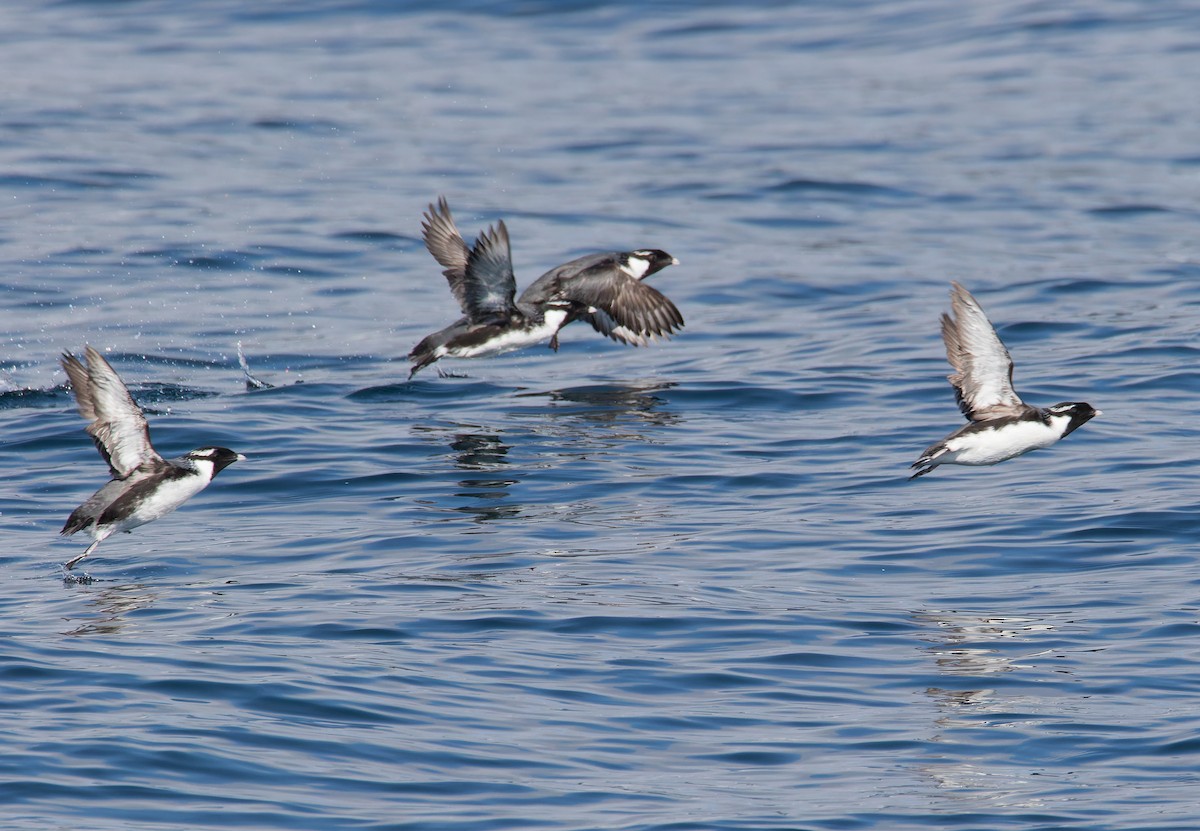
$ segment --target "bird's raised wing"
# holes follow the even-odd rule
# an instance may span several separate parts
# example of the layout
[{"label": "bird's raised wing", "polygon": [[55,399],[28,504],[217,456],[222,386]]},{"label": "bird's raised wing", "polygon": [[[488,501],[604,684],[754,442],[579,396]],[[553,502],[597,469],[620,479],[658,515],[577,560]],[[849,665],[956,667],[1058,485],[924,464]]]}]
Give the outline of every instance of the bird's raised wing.
[{"label": "bird's raised wing", "polygon": [[465,277],[470,250],[456,227],[445,197],[440,196],[436,205],[431,205],[423,217],[422,229],[426,248],[444,269],[443,273],[448,281],[450,289],[463,311],[467,313]]},{"label": "bird's raised wing", "polygon": [[90,422],[86,430],[109,466],[113,478],[124,479],[138,467],[148,461],[162,459],[151,445],[148,426],[141,410],[131,397],[121,378],[101,354],[88,345],[85,349],[86,366],[72,353],[64,353],[61,362],[73,389],[80,414]]},{"label": "bird's raised wing", "polygon": [[468,257],[463,285],[463,311],[472,322],[478,322],[500,314],[508,314],[514,311],[515,279],[513,272],[508,231],[503,221],[499,221],[495,227],[490,227],[478,237]]},{"label": "bird's raised wing", "polygon": [[964,415],[973,422],[992,420],[1021,414],[1026,406],[1015,392],[1012,384],[1013,364],[1010,356],[979,304],[965,288],[956,282],[952,282],[951,299],[951,315],[943,314],[940,322],[948,360],[955,371],[947,378],[956,390],[956,399]]}]

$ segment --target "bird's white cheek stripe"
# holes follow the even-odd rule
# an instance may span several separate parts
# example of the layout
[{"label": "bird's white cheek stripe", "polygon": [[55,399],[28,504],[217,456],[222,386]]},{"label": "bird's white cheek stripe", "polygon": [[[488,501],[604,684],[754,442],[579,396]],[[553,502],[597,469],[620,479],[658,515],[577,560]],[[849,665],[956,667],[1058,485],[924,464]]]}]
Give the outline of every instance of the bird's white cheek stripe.
[{"label": "bird's white cheek stripe", "polygon": [[621,265],[620,269],[636,280],[641,280],[648,270],[650,263],[646,260],[636,257],[630,257],[627,265]]}]

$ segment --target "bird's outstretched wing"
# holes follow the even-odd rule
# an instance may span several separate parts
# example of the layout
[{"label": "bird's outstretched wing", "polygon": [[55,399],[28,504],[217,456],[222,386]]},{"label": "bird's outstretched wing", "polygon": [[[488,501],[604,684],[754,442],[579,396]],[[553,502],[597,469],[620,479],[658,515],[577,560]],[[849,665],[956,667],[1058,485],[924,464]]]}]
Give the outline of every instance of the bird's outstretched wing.
[{"label": "bird's outstretched wing", "polygon": [[444,270],[450,288],[464,314],[473,322],[478,322],[499,314],[505,314],[514,310],[515,280],[512,269],[508,231],[501,220],[496,228],[489,227],[477,240],[473,248],[469,248],[458,231],[445,198],[439,197],[438,204],[429,206],[422,225],[425,245]]},{"label": "bird's outstretched wing", "polygon": [[470,251],[455,224],[446,200],[444,196],[440,196],[436,205],[430,205],[428,211],[424,214],[422,226],[425,246],[439,264],[443,266],[445,275],[452,293],[466,314],[465,287],[465,279],[468,259]]},{"label": "bird's outstretched wing", "polygon": [[629,278],[611,286],[601,282],[582,281],[572,284],[570,299],[597,311],[581,316],[599,332],[617,341],[637,346],[645,345],[650,337],[668,336],[684,325],[683,317],[673,302],[660,292],[642,282]]},{"label": "bird's outstretched wing", "polygon": [[100,353],[90,346],[85,346],[86,365],[71,353],[63,353],[61,363],[68,376],[80,414],[90,422],[86,430],[109,466],[113,478],[124,479],[144,462],[162,459],[151,445],[147,421],[117,373]]},{"label": "bird's outstretched wing", "polygon": [[942,314],[941,325],[948,360],[955,371],[947,378],[956,390],[956,399],[964,415],[973,422],[984,421],[1020,415],[1027,407],[1015,392],[1012,383],[1013,363],[1007,350],[979,304],[965,288],[956,282],[952,282],[950,315]]},{"label": "bird's outstretched wing", "polygon": [[619,342],[639,346],[646,345],[650,338],[668,336],[684,325],[683,317],[676,306],[660,292],[632,276],[620,266],[622,254],[617,252],[586,256],[557,267],[541,277],[523,293],[520,302],[541,303],[551,301],[570,305],[572,319],[585,319],[600,333]]},{"label": "bird's outstretched wing", "polygon": [[495,227],[490,227],[477,238],[468,258],[466,272],[464,298],[464,311],[473,322],[483,321],[496,315],[506,315],[514,311],[515,279],[512,266],[509,237],[504,221],[499,221]]},{"label": "bird's outstretched wing", "polygon": [[579,319],[583,320],[593,327],[596,331],[619,343],[638,347],[647,346],[652,340],[651,336],[640,333],[620,324],[611,316],[601,309],[594,307],[594,310],[580,315]]}]

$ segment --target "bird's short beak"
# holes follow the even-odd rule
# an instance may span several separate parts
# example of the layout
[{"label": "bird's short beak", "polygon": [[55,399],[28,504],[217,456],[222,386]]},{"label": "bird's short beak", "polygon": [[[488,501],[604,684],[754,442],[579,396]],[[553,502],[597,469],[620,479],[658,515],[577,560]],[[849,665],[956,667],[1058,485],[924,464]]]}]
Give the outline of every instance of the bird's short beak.
[{"label": "bird's short beak", "polygon": [[236,456],[236,460],[239,461],[244,461],[248,458],[243,454],[237,454]]},{"label": "bird's short beak", "polygon": [[674,265],[679,265],[680,263],[679,259],[675,257],[672,257],[672,261],[671,264]]},{"label": "bird's short beak", "polygon": [[1102,411],[1098,409],[1094,411],[1094,416],[1099,416],[1104,415]]}]

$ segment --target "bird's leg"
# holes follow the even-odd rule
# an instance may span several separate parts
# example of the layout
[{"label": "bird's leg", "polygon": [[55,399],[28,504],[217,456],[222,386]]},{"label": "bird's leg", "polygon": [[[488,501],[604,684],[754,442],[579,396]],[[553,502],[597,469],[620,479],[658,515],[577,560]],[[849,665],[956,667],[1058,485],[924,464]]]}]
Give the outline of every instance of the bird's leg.
[{"label": "bird's leg", "polygon": [[80,561],[92,553],[99,544],[101,540],[96,540],[87,547],[83,553],[62,564],[65,569],[70,570]]},{"label": "bird's leg", "polygon": [[549,347],[556,353],[559,349],[558,334],[556,330],[549,343]]}]

